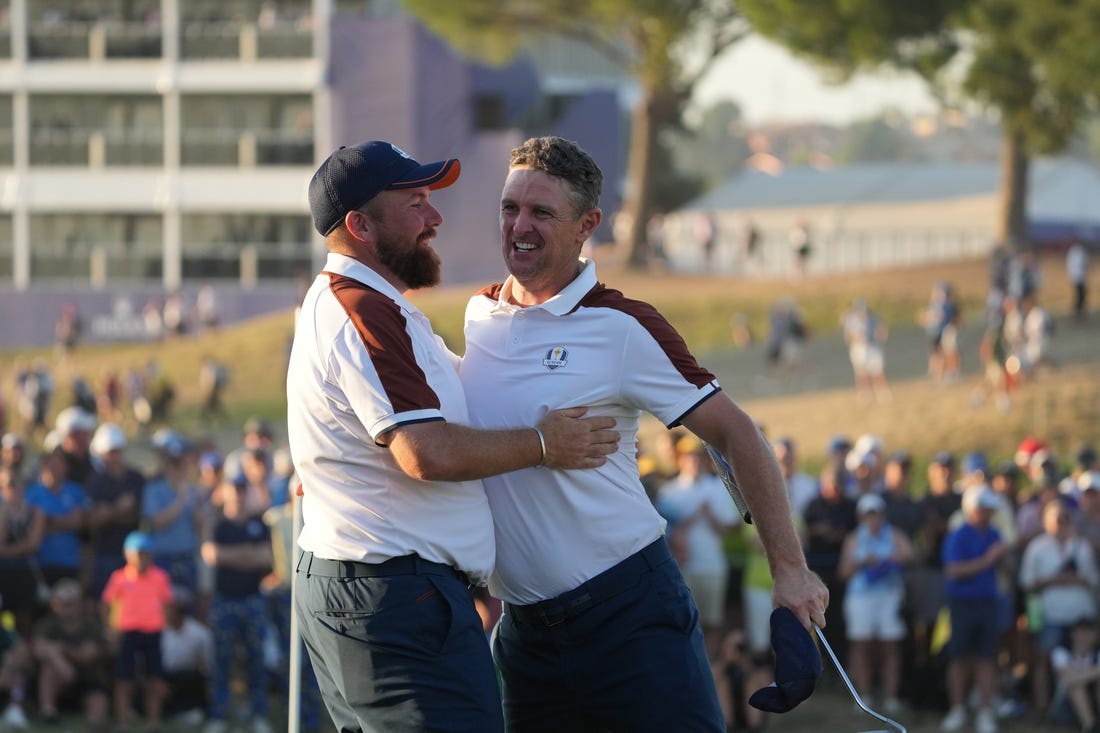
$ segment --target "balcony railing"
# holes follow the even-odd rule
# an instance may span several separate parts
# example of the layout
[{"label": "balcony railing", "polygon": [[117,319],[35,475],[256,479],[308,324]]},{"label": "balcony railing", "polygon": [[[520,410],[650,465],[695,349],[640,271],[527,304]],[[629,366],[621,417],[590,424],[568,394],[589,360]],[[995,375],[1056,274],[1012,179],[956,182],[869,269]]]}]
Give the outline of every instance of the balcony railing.
[{"label": "balcony railing", "polygon": [[259,26],[253,23],[227,21],[218,23],[190,22],[184,24],[181,33],[181,57],[188,60],[203,59],[235,59],[246,60],[288,58],[309,58],[312,54],[312,33],[308,23],[290,23],[282,22],[267,26]]},{"label": "balcony railing", "polygon": [[277,129],[235,131],[216,128],[192,128],[184,131],[181,136],[181,161],[183,165],[205,166],[220,165],[247,167],[260,166],[305,165],[312,163],[313,157],[312,131],[281,130]]},{"label": "balcony railing", "polygon": [[30,148],[30,165],[49,166],[86,166],[96,168],[106,166],[163,166],[163,142],[162,131],[158,128],[148,128],[124,130],[117,129],[36,127],[32,121]]},{"label": "balcony railing", "polygon": [[[310,244],[303,242],[230,243],[204,241],[183,243],[181,263],[182,281],[232,281],[247,286],[263,281],[289,281],[312,269]],[[70,281],[86,283],[101,287],[108,281],[158,281],[162,278],[163,256],[146,243],[139,247],[102,243],[68,243],[36,241],[31,252],[31,277],[38,281]],[[0,278],[11,275],[12,266],[11,248],[0,247]]]},{"label": "balcony railing", "polygon": [[29,55],[32,60],[90,58],[99,60],[115,58],[159,58],[162,53],[162,31],[159,23],[151,22],[103,21],[90,22],[74,21],[32,24],[29,29]]},{"label": "balcony railing", "polygon": [[[31,60],[78,59],[159,58],[162,54],[162,29],[159,22],[93,21],[68,21],[30,24],[28,52]],[[183,59],[233,59],[246,60],[292,58],[309,58],[312,54],[312,31],[308,20],[300,22],[279,22],[269,25],[228,20],[217,23],[192,21],[182,25],[179,51]],[[0,37],[0,56],[10,56],[10,33]]]},{"label": "balcony railing", "polygon": [[159,250],[155,251],[147,247],[137,247],[116,243],[111,244],[84,242],[75,243],[35,241],[31,250],[31,277],[36,280],[54,280],[75,281],[101,285],[108,279],[116,280],[155,281],[161,278],[162,260]]},{"label": "balcony railing", "polygon": [[[107,166],[162,166],[164,160],[162,131],[158,128],[148,128],[124,130],[114,129],[53,127],[32,122],[30,146],[30,164],[36,166],[73,166],[97,168]],[[213,128],[190,128],[181,134],[181,163],[188,166],[222,166],[241,167],[307,165],[312,164],[313,152],[312,131],[282,130],[277,129],[236,131]],[[12,164],[11,131],[0,130],[0,166]]]},{"label": "balcony railing", "polygon": [[185,244],[182,262],[183,281],[206,280],[218,280],[235,281],[245,284],[261,281],[292,280],[300,276],[302,272],[311,272],[312,266],[310,247],[305,243],[266,243],[232,244],[202,242]]}]

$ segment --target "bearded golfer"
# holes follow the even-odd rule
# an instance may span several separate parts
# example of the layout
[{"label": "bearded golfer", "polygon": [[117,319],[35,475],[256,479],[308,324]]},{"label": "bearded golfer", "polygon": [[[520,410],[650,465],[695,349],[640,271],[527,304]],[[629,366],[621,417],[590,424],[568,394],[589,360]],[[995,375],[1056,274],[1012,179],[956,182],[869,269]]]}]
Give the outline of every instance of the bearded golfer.
[{"label": "bearded golfer", "polygon": [[455,182],[460,164],[454,159],[422,165],[389,143],[376,141],[337,150],[319,168],[308,188],[312,217],[330,252],[325,265],[306,295],[297,321],[287,380],[289,444],[303,486],[301,548],[296,581],[296,612],[326,706],[338,730],[385,733],[439,730],[484,733],[503,729],[496,677],[469,586],[484,583],[494,562],[492,524],[480,477],[539,465],[561,470],[600,466],[618,445],[612,417],[582,418],[583,409],[553,412],[530,426],[478,431],[467,426],[467,404],[457,374],[457,359],[433,332],[427,318],[402,295],[405,290],[437,284],[440,261],[430,245],[443,218],[430,202],[430,192]]}]

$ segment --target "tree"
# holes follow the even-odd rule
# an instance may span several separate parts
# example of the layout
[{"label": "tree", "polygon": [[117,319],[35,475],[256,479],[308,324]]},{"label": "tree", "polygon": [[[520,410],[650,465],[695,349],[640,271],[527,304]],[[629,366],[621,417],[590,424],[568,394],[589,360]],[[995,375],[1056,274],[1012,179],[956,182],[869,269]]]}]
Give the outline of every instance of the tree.
[{"label": "tree", "polygon": [[547,34],[585,40],[630,73],[639,86],[639,97],[633,111],[628,159],[626,193],[621,213],[624,222],[622,239],[616,244],[623,249],[629,266],[636,269],[646,267],[649,257],[644,228],[654,207],[654,194],[661,134],[678,123],[696,84],[723,51],[747,33],[733,0],[514,0],[504,3],[494,0],[469,0],[441,3],[431,0],[404,0],[406,7],[457,48],[485,61],[506,61],[533,38]]},{"label": "tree", "polygon": [[1019,246],[1027,242],[1026,202],[1029,162],[1033,155],[1058,151],[1066,146],[1088,110],[1096,107],[1100,82],[1091,71],[1100,65],[1100,46],[1093,40],[1100,29],[1100,4],[1095,0],[1062,0],[1056,3],[1035,3],[1030,0],[880,0],[741,0],[739,7],[757,30],[795,52],[824,64],[842,79],[859,70],[887,65],[920,72],[947,101],[973,100],[998,113],[1002,129],[1002,175],[996,237]]},{"label": "tree", "polygon": [[[740,170],[752,152],[746,138],[746,127],[741,110],[737,104],[728,100],[721,100],[700,110],[696,118],[685,124],[685,130],[671,132],[668,136],[668,145],[676,162],[682,171],[690,171],[700,178],[704,189],[713,188],[723,183]],[[678,202],[671,202],[664,208],[669,209],[694,197],[690,196]]]},{"label": "tree", "polygon": [[917,157],[910,140],[882,116],[854,122],[843,134],[834,155],[834,161],[838,163],[859,163],[913,159]]}]

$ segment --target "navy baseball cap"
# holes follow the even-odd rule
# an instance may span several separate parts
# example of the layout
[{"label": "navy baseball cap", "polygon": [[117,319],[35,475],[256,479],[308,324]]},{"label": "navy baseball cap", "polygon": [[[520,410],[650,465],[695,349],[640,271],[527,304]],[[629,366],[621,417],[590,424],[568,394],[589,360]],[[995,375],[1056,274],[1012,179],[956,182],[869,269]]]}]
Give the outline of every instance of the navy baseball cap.
[{"label": "navy baseball cap", "polygon": [[462,167],[456,158],[422,165],[406,153],[390,143],[382,141],[371,141],[350,147],[343,146],[331,154],[319,167],[309,184],[308,197],[315,228],[322,236],[326,236],[342,222],[347,212],[357,209],[384,190],[390,190],[426,187],[434,190],[450,186],[458,179]]},{"label": "navy baseball cap", "polygon": [[981,452],[975,451],[964,456],[961,466],[963,473],[969,474],[979,471],[987,474],[989,470],[989,465],[985,455]]},{"label": "navy baseball cap", "polygon": [[792,709],[811,695],[823,671],[822,660],[816,644],[812,637],[790,610],[784,607],[775,608],[770,616],[771,644],[775,654],[774,683],[755,692],[749,698],[749,704],[758,709],[768,712],[783,713]]}]

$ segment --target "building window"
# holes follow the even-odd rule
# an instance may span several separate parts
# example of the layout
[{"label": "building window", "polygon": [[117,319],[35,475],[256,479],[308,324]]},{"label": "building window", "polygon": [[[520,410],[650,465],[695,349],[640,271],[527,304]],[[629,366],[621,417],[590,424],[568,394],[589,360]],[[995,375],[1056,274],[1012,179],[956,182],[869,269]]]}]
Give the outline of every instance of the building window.
[{"label": "building window", "polygon": [[474,108],[473,112],[475,129],[480,130],[498,130],[506,127],[504,98],[497,94],[483,94],[477,96],[474,101]]},{"label": "building window", "polygon": [[12,99],[10,95],[0,95],[0,166],[12,166],[14,162],[13,113]]},{"label": "building window", "polygon": [[189,0],[180,3],[180,46],[182,59],[238,59],[245,60],[312,57],[313,9],[309,0],[250,0],[246,2],[226,2],[222,0]]},{"label": "building window", "polygon": [[62,95],[40,94],[30,97],[30,164],[38,166],[71,166],[92,167],[115,166],[143,166],[158,167],[163,164],[163,104],[160,97],[149,95]]},{"label": "building window", "polygon": [[260,213],[242,214],[213,214],[188,214],[183,217],[181,227],[183,280],[192,280],[292,280],[312,271],[312,225],[308,216]]},{"label": "building window", "polygon": [[13,221],[11,216],[5,215],[0,215],[0,282],[10,283],[14,275]]},{"label": "building window", "polygon": [[77,4],[69,0],[31,0],[28,4],[28,52],[31,60],[84,58],[95,60],[134,58],[157,58],[161,56],[162,31],[160,9],[160,0],[130,0],[122,4],[108,0],[84,0]]},{"label": "building window", "polygon": [[313,163],[313,104],[310,95],[233,95],[231,99],[223,95],[187,95],[182,98],[181,163],[186,166],[227,166],[240,167],[294,165],[309,165]]},{"label": "building window", "polygon": [[31,274],[33,280],[64,280],[88,282],[104,282],[108,280],[159,280],[162,272],[163,253],[163,229],[161,217],[155,214],[116,214],[53,213],[32,215],[30,220]]}]

